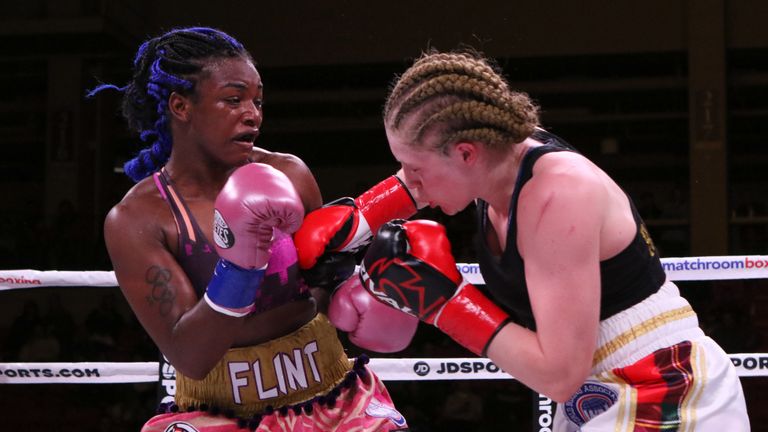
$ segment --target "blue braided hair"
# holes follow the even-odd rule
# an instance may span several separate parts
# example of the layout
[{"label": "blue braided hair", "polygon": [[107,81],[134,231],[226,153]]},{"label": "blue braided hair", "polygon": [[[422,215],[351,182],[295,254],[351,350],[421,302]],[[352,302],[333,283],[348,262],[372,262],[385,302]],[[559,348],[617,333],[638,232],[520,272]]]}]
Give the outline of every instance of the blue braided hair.
[{"label": "blue braided hair", "polygon": [[122,113],[128,124],[129,128],[137,133],[142,141],[151,144],[143,149],[135,157],[124,164],[125,173],[136,182],[150,175],[167,162],[170,156],[172,145],[168,116],[168,99],[173,91],[186,96],[194,94],[196,80],[206,64],[215,59],[240,57],[252,60],[250,55],[240,42],[220,30],[204,27],[188,27],[174,29],[160,36],[145,41],[138,49],[133,62],[133,75],[131,80],[125,87],[119,87],[112,84],[101,84],[88,92],[86,97],[92,97],[103,90],[110,89],[124,92],[122,104]]}]

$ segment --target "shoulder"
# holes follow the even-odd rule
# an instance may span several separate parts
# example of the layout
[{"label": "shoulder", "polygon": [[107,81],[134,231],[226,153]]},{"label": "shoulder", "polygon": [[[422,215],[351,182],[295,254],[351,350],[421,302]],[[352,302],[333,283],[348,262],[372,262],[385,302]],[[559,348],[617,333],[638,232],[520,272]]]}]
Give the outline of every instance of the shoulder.
[{"label": "shoulder", "polygon": [[517,244],[520,254],[526,262],[526,271],[535,269],[560,272],[578,265],[591,265],[599,261],[602,233],[609,215],[610,197],[604,178],[597,167],[582,156],[574,153],[561,152],[544,155],[534,167],[534,175],[522,188],[517,208]]},{"label": "shoulder", "polygon": [[565,151],[546,154],[537,161],[533,169],[533,175],[520,192],[520,202],[525,204],[517,206],[524,223],[539,224],[550,216],[557,220],[573,219],[581,215],[594,217],[602,211],[608,193],[599,168],[586,158],[578,153]]},{"label": "shoulder", "polygon": [[533,175],[530,181],[525,185],[524,190],[528,187],[527,197],[537,197],[544,200],[554,197],[562,197],[597,194],[601,192],[602,184],[600,169],[584,156],[570,151],[546,153],[537,161],[533,168]]},{"label": "shoulder", "polygon": [[104,229],[107,240],[118,237],[126,233],[137,237],[161,235],[163,227],[168,223],[173,223],[170,213],[167,209],[163,199],[150,177],[141,181],[129,190],[119,203],[112,207],[105,219]]},{"label": "shoulder", "polygon": [[322,200],[317,182],[308,166],[302,159],[295,155],[287,153],[272,152],[255,146],[251,158],[252,162],[264,163],[270,165],[284,173],[293,183],[303,200],[307,211],[310,211],[322,205]]},{"label": "shoulder", "polygon": [[289,153],[273,152],[260,148],[255,147],[252,154],[251,159],[254,162],[264,163],[272,166],[283,172],[290,177],[293,175],[312,175],[308,167],[302,159],[295,155]]}]

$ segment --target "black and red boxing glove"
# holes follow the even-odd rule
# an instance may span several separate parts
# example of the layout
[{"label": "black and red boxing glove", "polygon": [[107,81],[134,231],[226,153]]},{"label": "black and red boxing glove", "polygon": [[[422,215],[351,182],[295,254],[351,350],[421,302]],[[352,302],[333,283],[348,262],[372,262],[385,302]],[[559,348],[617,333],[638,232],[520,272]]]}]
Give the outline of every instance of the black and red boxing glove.
[{"label": "black and red boxing glove", "polygon": [[458,271],[444,227],[436,222],[424,220],[407,221],[396,220],[383,224],[366,253],[361,266],[360,275],[362,283],[375,297],[391,306],[416,316],[424,322],[434,325],[463,346],[478,355],[484,355],[488,345],[500,328],[510,320],[510,316],[470,283],[466,282]]},{"label": "black and red boxing glove", "polygon": [[354,254],[370,243],[373,234],[382,224],[393,219],[407,219],[417,212],[416,203],[406,187],[398,177],[392,175],[354,199],[347,197],[329,203],[307,215],[298,231],[294,234],[294,241],[297,248],[299,267],[308,285],[332,289],[350,277],[356,265]]}]

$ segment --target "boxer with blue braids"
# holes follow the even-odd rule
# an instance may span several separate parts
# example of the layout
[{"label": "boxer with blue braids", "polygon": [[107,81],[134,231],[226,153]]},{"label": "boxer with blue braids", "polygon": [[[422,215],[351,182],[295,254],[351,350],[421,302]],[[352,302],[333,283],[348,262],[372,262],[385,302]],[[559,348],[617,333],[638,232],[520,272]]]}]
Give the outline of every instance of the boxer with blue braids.
[{"label": "boxer with blue braids", "polygon": [[348,359],[332,326],[299,273],[297,253],[292,235],[302,222],[304,214],[321,206],[322,200],[317,183],[307,166],[296,156],[268,151],[254,146],[263,118],[263,83],[249,52],[231,36],[212,28],[194,27],[173,30],[142,43],[134,59],[132,80],[123,87],[105,83],[90,91],[91,96],[108,89],[124,92],[122,110],[130,129],[149,145],[125,165],[125,171],[136,183],[105,218],[105,241],[121,290],[143,327],[176,370],[175,403],[162,405],[159,413],[144,425],[143,432],[175,430],[219,431],[252,430],[341,430],[379,431],[408,430],[405,420],[395,409],[385,386],[366,365],[367,358]]},{"label": "boxer with blue braids", "polygon": [[[250,55],[238,41],[225,33],[214,29],[200,27],[175,30],[168,32],[162,37],[148,40],[140,46],[134,60],[134,74],[131,82],[123,88],[108,84],[100,85],[89,92],[87,96],[92,97],[102,90],[111,89],[125,92],[122,109],[129,127],[139,134],[142,141],[151,143],[150,147],[141,150],[137,156],[126,163],[124,167],[126,174],[137,182],[155,172],[170,156],[172,144],[166,110],[168,99],[171,93],[190,94],[195,84],[187,78],[202,73],[203,65],[199,60],[211,57],[251,59]],[[148,57],[148,51],[156,54]]]}]

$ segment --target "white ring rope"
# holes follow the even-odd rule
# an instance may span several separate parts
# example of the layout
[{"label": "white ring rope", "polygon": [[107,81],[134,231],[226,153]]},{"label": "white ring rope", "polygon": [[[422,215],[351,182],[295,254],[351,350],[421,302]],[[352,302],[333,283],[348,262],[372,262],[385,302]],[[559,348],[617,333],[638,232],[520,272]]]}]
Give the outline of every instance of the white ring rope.
[{"label": "white ring rope", "polygon": [[0,290],[16,289],[21,288],[33,288],[59,286],[62,287],[111,287],[118,286],[114,273],[111,271],[43,271],[27,269],[25,270],[0,270]]},{"label": "white ring rope", "polygon": [[[165,378],[160,376],[158,362],[113,363],[107,362],[82,362],[78,363],[0,363],[0,384],[83,383],[122,383],[155,382]],[[369,365],[384,381],[418,380],[513,379],[488,359],[480,358],[373,358]],[[737,255],[676,258],[663,258],[662,263],[670,281],[727,280],[768,278],[768,255]],[[112,271],[50,271],[28,270],[0,270],[0,290],[58,286],[69,287],[118,286]],[[768,353],[728,354],[741,377],[768,376]],[[460,263],[456,265],[469,283],[484,284],[478,265],[473,263]]]},{"label": "white ring rope", "polygon": [[[737,255],[733,256],[713,256],[670,258],[661,259],[665,271],[670,280],[678,281],[725,280],[768,278],[768,255]],[[118,285],[113,271],[43,271],[26,269],[24,270],[0,270],[0,290],[54,286],[70,286],[85,287],[102,286],[109,287]],[[457,267],[469,283],[480,284],[484,282],[477,263],[458,263]]]},{"label": "white ring rope", "polygon": [[[158,362],[96,362],[58,363],[0,363],[0,384],[96,384],[157,382],[161,379],[173,378],[173,371],[168,371],[168,376],[160,376]],[[372,358],[369,365],[380,378],[385,381],[487,380],[514,379],[512,376],[500,370],[493,362],[486,358]],[[763,353],[728,354],[740,377],[755,377],[768,376],[768,354]]]}]

